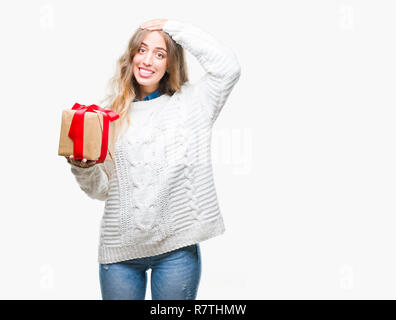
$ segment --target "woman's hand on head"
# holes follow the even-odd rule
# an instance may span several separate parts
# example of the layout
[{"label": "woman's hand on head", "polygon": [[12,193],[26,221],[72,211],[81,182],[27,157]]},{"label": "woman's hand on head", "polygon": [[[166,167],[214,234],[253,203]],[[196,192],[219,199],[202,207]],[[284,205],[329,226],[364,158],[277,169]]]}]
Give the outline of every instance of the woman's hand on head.
[{"label": "woman's hand on head", "polygon": [[96,164],[96,161],[94,160],[89,160],[85,159],[79,160],[74,159],[73,155],[68,156],[70,157],[66,156],[65,157],[69,163],[82,168],[86,168],[91,167]]},{"label": "woman's hand on head", "polygon": [[141,23],[140,27],[141,29],[145,29],[153,31],[154,30],[162,30],[163,26],[168,19],[155,19],[144,22],[142,25]]}]

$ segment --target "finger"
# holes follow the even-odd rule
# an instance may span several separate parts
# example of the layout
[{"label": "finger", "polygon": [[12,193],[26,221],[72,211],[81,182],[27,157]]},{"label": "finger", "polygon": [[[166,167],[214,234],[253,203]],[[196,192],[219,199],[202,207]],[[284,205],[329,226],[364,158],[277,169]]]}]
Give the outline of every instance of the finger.
[{"label": "finger", "polygon": [[142,24],[140,27],[143,29],[148,29],[157,28],[161,27],[161,24],[159,23],[144,23],[146,24]]},{"label": "finger", "polygon": [[152,31],[156,31],[163,30],[159,27],[147,27],[149,28],[145,28],[145,30]]},{"label": "finger", "polygon": [[151,24],[145,27],[153,28],[157,27],[161,27],[161,23],[155,23]]},{"label": "finger", "polygon": [[86,163],[81,161],[79,164],[80,167],[85,168],[87,167],[87,164]]},{"label": "finger", "polygon": [[144,26],[147,26],[151,24],[154,24],[159,22],[159,19],[154,19],[146,21],[140,25]]}]

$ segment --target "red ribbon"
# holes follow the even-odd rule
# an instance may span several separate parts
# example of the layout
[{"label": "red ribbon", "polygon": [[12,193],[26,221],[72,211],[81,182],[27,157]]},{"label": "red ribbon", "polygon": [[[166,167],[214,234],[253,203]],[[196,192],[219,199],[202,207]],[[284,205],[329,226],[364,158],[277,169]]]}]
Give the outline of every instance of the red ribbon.
[{"label": "red ribbon", "polygon": [[109,122],[119,119],[119,115],[113,111],[105,109],[93,104],[88,106],[83,105],[75,103],[71,110],[78,110],[74,113],[73,117],[68,135],[73,141],[73,155],[75,159],[79,160],[83,159],[83,148],[84,126],[84,117],[86,112],[103,113],[103,128],[101,149],[101,153],[99,159],[95,162],[99,163],[104,161],[107,155],[108,144]]}]

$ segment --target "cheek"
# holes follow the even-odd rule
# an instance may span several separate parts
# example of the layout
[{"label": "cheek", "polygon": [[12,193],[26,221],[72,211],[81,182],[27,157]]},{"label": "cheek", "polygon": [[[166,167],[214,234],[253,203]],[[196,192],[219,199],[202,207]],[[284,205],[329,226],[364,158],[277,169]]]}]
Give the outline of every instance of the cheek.
[{"label": "cheek", "polygon": [[158,65],[158,70],[161,70],[161,72],[165,72],[166,70],[167,65],[166,61],[161,61]]},{"label": "cheek", "polygon": [[138,56],[135,56],[132,61],[133,66],[136,66],[140,64],[140,60]]}]

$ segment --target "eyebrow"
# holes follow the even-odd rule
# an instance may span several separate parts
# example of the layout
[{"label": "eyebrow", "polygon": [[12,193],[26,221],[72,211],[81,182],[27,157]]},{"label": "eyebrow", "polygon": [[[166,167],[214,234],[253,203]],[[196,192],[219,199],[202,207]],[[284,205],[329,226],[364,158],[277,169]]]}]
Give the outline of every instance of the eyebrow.
[{"label": "eyebrow", "polygon": [[[156,49],[165,50],[163,51],[167,52],[167,50],[161,47],[156,47]],[[148,45],[146,43],[142,42],[141,44],[148,47]]]}]

